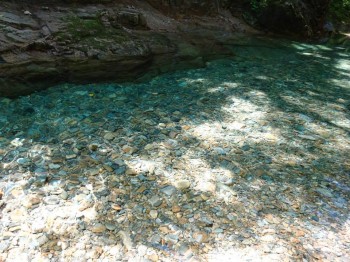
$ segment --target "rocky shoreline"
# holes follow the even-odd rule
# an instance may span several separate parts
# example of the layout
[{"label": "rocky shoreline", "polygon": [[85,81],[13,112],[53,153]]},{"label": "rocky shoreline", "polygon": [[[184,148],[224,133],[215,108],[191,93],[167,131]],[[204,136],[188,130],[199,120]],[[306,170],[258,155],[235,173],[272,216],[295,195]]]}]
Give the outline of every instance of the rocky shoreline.
[{"label": "rocky shoreline", "polygon": [[206,60],[216,57],[232,55],[232,51],[227,43],[233,43],[246,42],[249,36],[260,34],[231,15],[229,11],[221,11],[209,17],[204,15],[182,15],[170,17],[160,10],[153,7],[145,1],[122,1],[117,4],[82,5],[68,6],[62,3],[58,4],[25,4],[0,3],[0,26],[4,32],[0,36],[0,96],[15,97],[29,94],[56,84],[64,82],[84,83],[114,81],[119,82],[138,79],[142,79],[164,72],[185,68],[203,66]]}]

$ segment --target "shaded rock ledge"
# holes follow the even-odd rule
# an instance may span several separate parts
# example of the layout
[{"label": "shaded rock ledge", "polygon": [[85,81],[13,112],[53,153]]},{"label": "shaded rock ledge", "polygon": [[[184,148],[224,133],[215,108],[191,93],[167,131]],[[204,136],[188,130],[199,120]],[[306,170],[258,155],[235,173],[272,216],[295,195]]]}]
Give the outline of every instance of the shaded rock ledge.
[{"label": "shaded rock ledge", "polygon": [[204,66],[206,60],[234,54],[229,44],[249,42],[249,36],[260,34],[233,16],[227,11],[211,12],[211,16],[194,14],[182,15],[171,12],[172,16],[164,15],[169,13],[155,8],[144,1],[121,1],[117,4],[93,5],[77,5],[73,8],[61,3],[46,5],[15,4],[4,2],[0,4],[0,96],[15,97],[28,94],[62,82],[83,83],[117,81],[143,80],[160,73],[184,68]]}]

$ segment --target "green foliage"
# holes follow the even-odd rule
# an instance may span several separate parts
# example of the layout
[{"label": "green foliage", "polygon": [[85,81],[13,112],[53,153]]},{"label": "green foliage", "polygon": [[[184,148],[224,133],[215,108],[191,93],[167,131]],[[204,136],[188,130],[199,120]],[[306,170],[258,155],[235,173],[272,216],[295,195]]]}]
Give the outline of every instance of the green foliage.
[{"label": "green foliage", "polygon": [[330,17],[340,22],[350,23],[350,0],[334,0],[331,2],[330,9]]},{"label": "green foliage", "polygon": [[267,7],[272,1],[270,0],[250,0],[250,5],[251,9],[255,12],[258,12]]}]

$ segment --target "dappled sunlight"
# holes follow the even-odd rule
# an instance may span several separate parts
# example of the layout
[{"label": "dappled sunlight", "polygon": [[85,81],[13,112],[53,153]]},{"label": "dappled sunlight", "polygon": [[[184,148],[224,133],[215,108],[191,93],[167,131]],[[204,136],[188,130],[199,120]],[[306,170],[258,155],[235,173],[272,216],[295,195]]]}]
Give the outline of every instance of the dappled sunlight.
[{"label": "dappled sunlight", "polygon": [[290,46],[297,50],[311,50],[315,52],[318,51],[333,51],[333,49],[332,48],[325,45],[315,45],[297,42],[295,42],[290,45]]},{"label": "dappled sunlight", "polygon": [[319,54],[316,52],[311,52],[313,53],[309,52],[301,52],[300,54],[302,55],[309,56],[317,58],[325,59],[326,60],[330,60],[330,58],[326,56],[324,56],[320,54]]},{"label": "dappled sunlight", "polygon": [[[340,74],[344,76],[349,77],[350,75],[350,64],[349,57],[346,59],[338,59],[335,65],[335,69],[336,67],[339,71],[339,75]],[[343,86],[349,89],[350,87],[349,83],[347,86]],[[336,80],[335,78],[334,80]]]},{"label": "dappled sunlight", "polygon": [[[348,107],[349,100],[347,75],[341,75],[338,70],[347,65],[336,63],[327,48],[300,44],[294,48],[317,55],[307,56],[301,55],[294,49],[266,49],[256,53],[238,53],[242,57],[209,62],[206,68],[176,72],[159,76],[149,82],[140,84],[64,85],[15,100],[0,99],[1,109],[0,144],[1,158],[0,187],[4,201],[1,207],[3,225],[1,242],[11,247],[10,258],[18,251],[11,240],[18,234],[18,245],[33,259],[58,257],[65,258],[100,260],[142,259],[157,260],[188,260],[192,258],[207,261],[253,260],[257,261],[294,260],[349,256],[346,246],[349,229],[349,215],[348,200],[350,189],[348,178],[350,168],[349,157],[350,149]],[[343,81],[335,86],[329,82],[336,80]]]},{"label": "dappled sunlight", "polygon": [[[330,79],[329,82],[337,87],[340,87],[346,89],[344,90],[348,90],[350,89],[349,84],[349,83],[348,79]],[[347,76],[349,76],[348,73]]]},{"label": "dappled sunlight", "polygon": [[[342,127],[346,129],[350,129],[350,120],[348,119],[341,119],[333,118],[333,120],[329,121],[332,123],[340,127]],[[337,117],[336,115],[335,117]]]},{"label": "dappled sunlight", "polygon": [[241,248],[237,247],[235,248],[230,247],[224,248],[220,248],[210,251],[208,255],[208,261],[210,262],[223,261],[221,262],[242,261],[253,261],[262,262],[281,261],[286,258],[286,254],[283,254],[284,249],[281,249],[281,254],[267,254],[262,250],[270,250],[270,248],[263,245],[255,245],[254,247],[249,247]]},{"label": "dappled sunlight", "polygon": [[221,126],[220,122],[212,123],[205,123],[200,125],[193,128],[193,135],[203,140],[209,139],[209,141],[211,140],[220,139],[220,137],[223,137],[223,134],[219,132],[217,132],[217,128],[219,124]]}]

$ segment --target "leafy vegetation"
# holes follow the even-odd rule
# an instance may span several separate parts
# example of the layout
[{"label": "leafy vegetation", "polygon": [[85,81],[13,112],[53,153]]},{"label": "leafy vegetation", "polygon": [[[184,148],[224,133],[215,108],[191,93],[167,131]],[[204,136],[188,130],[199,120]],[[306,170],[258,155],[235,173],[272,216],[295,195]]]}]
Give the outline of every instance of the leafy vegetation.
[{"label": "leafy vegetation", "polygon": [[249,3],[252,10],[258,12],[265,8],[270,4],[271,4],[272,1],[270,0],[261,0],[263,1],[255,0],[250,0],[250,3]]},{"label": "leafy vegetation", "polygon": [[350,0],[330,0],[332,1],[327,0],[323,1],[301,0],[294,0],[290,1],[280,0],[246,0],[246,2],[249,2],[249,6],[251,10],[257,13],[262,13],[265,9],[274,5],[280,6],[287,5],[296,6],[300,5],[309,6],[309,8],[320,6],[322,10],[326,10],[327,15],[331,18],[337,22],[345,22],[350,23]]},{"label": "leafy vegetation", "polygon": [[[304,35],[309,37],[317,35],[323,32],[323,27],[327,21],[331,21],[338,29],[340,24],[345,25],[350,25],[350,0],[242,0],[241,2],[245,6],[244,10],[248,13],[247,17],[252,17],[249,21],[254,21],[253,25],[257,25],[264,29],[282,33],[291,33],[299,35]],[[233,4],[239,1],[235,0],[230,1]]]},{"label": "leafy vegetation", "polygon": [[350,0],[335,0],[331,2],[330,9],[330,17],[336,21],[340,22],[349,23],[350,23]]}]

